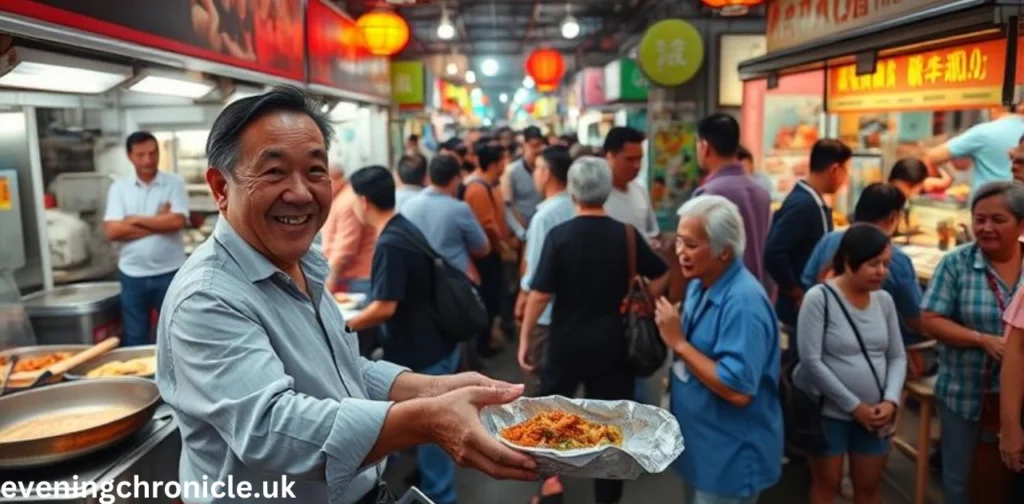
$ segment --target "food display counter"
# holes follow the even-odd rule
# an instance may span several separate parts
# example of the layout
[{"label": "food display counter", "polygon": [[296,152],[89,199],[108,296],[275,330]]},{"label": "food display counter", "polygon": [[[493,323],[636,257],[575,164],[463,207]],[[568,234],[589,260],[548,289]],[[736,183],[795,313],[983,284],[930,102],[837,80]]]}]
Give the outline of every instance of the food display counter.
[{"label": "food display counter", "polygon": [[[134,482],[135,478],[147,482],[161,481],[165,482],[178,481],[178,461],[181,450],[181,441],[177,426],[167,405],[161,405],[147,425],[127,439],[102,451],[55,465],[25,470],[0,470],[0,484],[10,481],[27,485],[47,482],[51,485],[86,485],[90,483],[102,484],[106,482]],[[81,493],[54,498],[37,492],[11,499],[0,494],[0,502],[60,503],[64,504],[71,503],[91,504],[98,501]],[[119,504],[152,503],[171,503],[177,500],[156,496],[143,499],[127,499],[118,497],[113,501]]]}]

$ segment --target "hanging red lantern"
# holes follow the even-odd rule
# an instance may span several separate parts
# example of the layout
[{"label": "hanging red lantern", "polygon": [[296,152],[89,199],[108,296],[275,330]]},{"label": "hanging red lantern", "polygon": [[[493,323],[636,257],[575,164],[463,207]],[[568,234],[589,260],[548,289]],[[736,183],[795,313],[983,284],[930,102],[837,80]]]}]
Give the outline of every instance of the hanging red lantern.
[{"label": "hanging red lantern", "polygon": [[703,4],[714,9],[719,9],[722,16],[738,16],[747,14],[751,8],[763,4],[767,0],[700,0]]},{"label": "hanging red lantern", "polygon": [[533,79],[538,91],[543,92],[550,92],[557,89],[565,73],[565,63],[563,57],[558,51],[551,49],[536,49],[528,57],[525,63],[525,69],[527,74]]},{"label": "hanging red lantern", "polygon": [[356,23],[363,30],[366,48],[371,54],[381,56],[392,56],[404,49],[410,40],[410,28],[406,20],[391,10],[375,10],[361,16]]}]

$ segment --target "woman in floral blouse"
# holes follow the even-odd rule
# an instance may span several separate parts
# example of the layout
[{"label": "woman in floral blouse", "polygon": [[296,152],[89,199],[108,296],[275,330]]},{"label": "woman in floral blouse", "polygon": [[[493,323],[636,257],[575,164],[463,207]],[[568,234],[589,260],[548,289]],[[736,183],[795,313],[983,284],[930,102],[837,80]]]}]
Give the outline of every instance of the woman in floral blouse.
[{"label": "woman in floral blouse", "polygon": [[999,393],[999,364],[1004,352],[1002,313],[1013,298],[1021,282],[1022,250],[1018,238],[1024,231],[1024,186],[1010,182],[992,182],[982,186],[974,193],[971,206],[974,242],[963,245],[947,253],[937,267],[922,302],[922,320],[925,331],[939,341],[940,366],[935,389],[942,429],[941,448],[944,455],[942,477],[947,504],[966,504],[970,502],[996,502],[979,500],[969,484],[977,446],[993,447],[997,433],[981,414],[986,394]]}]

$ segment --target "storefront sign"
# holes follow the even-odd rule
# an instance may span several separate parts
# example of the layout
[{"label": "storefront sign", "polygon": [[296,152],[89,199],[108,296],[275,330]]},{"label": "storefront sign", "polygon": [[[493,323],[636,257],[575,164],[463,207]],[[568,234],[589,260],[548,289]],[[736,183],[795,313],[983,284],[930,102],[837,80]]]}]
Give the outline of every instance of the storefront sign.
[{"label": "storefront sign", "polygon": [[9,211],[12,206],[12,198],[8,179],[5,177],[0,177],[0,211]]},{"label": "storefront sign", "polygon": [[362,31],[354,21],[335,7],[322,0],[310,0],[308,6],[307,21],[309,72],[309,82],[365,95],[383,100],[391,100],[391,76],[389,68],[389,60],[385,57],[371,55],[366,49]]},{"label": "storefront sign", "polygon": [[582,102],[584,107],[594,107],[604,105],[606,101],[604,86],[604,72],[603,68],[595,67],[589,67],[582,70],[578,78],[582,83]]},{"label": "storefront sign", "polygon": [[701,35],[693,25],[681,19],[668,19],[656,23],[648,28],[639,45],[638,62],[641,69],[650,81],[661,86],[672,87],[681,85],[692,79],[700,69],[704,58],[704,45]]},{"label": "storefront sign", "polygon": [[719,39],[719,49],[718,53],[719,67],[719,74],[718,103],[722,106],[732,106],[737,107],[743,105],[743,81],[740,77],[738,67],[741,62],[764,55],[766,51],[766,38],[762,35],[740,34],[722,34]]},{"label": "storefront sign", "polygon": [[879,59],[875,74],[857,76],[854,65],[833,68],[829,70],[827,104],[829,112],[843,112],[885,110],[952,110],[1000,105],[1007,47],[1004,40],[993,40],[891,58]]},{"label": "storefront sign", "polygon": [[171,52],[297,80],[304,80],[303,19],[302,4],[299,0],[267,2],[232,2],[228,8],[223,1],[201,2],[181,0],[147,1],[144,7],[139,0],[1,0],[0,10],[65,27]]},{"label": "storefront sign", "polygon": [[425,69],[423,61],[396,61],[391,63],[391,78],[392,102],[402,108],[422,107],[425,102]]},{"label": "storefront sign", "polygon": [[604,68],[605,96],[607,102],[647,102],[649,83],[633,59],[623,58],[611,62]]},{"label": "storefront sign", "polygon": [[926,7],[941,3],[948,0],[769,0],[767,11],[767,47],[769,52],[791,47],[844,31],[888,20],[920,10]]}]

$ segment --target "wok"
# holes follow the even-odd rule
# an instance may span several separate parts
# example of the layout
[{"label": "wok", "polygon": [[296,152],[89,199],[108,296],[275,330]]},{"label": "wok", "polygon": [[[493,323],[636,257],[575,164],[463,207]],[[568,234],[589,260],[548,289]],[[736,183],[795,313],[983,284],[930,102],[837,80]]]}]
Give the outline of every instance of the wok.
[{"label": "wok", "polygon": [[[127,361],[135,359],[154,356],[156,352],[156,345],[144,345],[146,346],[124,347],[113,350],[77,367],[71,369],[65,375],[66,379],[72,381],[88,379],[86,376],[88,372],[110,362],[117,361]],[[154,375],[139,376],[145,378],[153,378]],[[128,376],[122,377],[106,377],[109,378],[123,378]]]},{"label": "wok", "polygon": [[17,469],[48,465],[85,455],[110,446],[128,437],[144,426],[151,418],[160,400],[158,389],[152,381],[140,378],[116,378],[75,381],[31,390],[0,398],[0,431],[16,423],[53,414],[62,414],[93,410],[99,407],[125,407],[131,411],[124,416],[97,426],[65,434],[34,439],[0,443],[0,469]]}]

